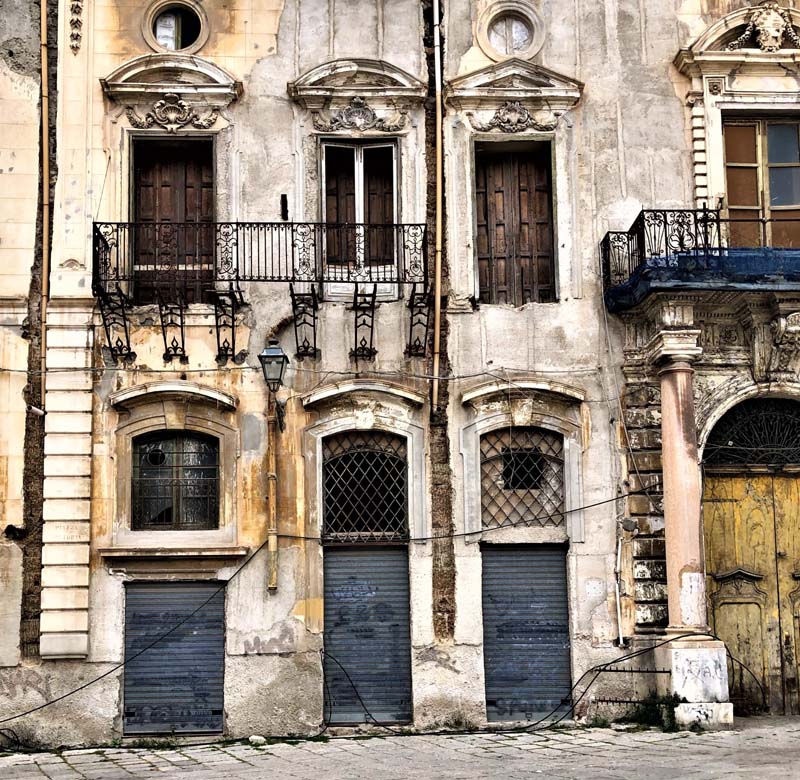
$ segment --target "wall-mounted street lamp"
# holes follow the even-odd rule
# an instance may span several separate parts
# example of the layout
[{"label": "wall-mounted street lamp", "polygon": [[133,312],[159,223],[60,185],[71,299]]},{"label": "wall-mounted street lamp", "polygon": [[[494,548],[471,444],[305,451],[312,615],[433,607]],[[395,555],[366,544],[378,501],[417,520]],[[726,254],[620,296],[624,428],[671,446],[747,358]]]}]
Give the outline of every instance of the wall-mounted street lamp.
[{"label": "wall-mounted street lamp", "polygon": [[277,339],[269,339],[267,346],[261,352],[258,357],[262,367],[263,375],[269,391],[274,400],[279,429],[283,431],[285,427],[285,410],[286,402],[277,400],[276,394],[282,386],[285,370],[289,362],[289,358],[281,347]]}]

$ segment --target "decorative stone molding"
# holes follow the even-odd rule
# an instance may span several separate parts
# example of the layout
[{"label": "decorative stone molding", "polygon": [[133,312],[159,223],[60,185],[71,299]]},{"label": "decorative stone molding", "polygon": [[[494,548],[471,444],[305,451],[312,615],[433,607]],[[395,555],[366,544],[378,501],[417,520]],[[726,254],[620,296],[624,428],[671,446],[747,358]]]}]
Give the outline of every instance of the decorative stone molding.
[{"label": "decorative stone molding", "polygon": [[770,322],[770,330],[772,337],[772,345],[768,373],[768,379],[772,381],[779,381],[785,379],[796,379],[800,368],[800,311],[786,316],[777,316]]},{"label": "decorative stone molding", "polygon": [[752,11],[745,31],[734,41],[727,45],[727,50],[733,50],[747,48],[746,44],[754,39],[762,50],[768,52],[776,52],[784,47],[784,39],[788,39],[796,47],[800,48],[800,41],[794,29],[791,16],[788,10],[782,7],[774,0],[767,0]]},{"label": "decorative stone molding", "polygon": [[192,402],[204,403],[230,411],[234,410],[238,403],[236,397],[219,390],[192,382],[180,380],[166,380],[137,385],[114,392],[109,397],[110,405],[114,407],[127,408],[135,404],[152,402],[155,398],[181,398]]},{"label": "decorative stone molding", "polygon": [[[536,123],[554,127],[559,117],[579,101],[583,88],[583,83],[542,67],[517,58],[512,58],[453,79],[445,88],[445,100],[457,109],[475,109],[493,112],[484,124],[491,124],[499,111],[498,124],[502,120],[515,125],[531,120]],[[481,121],[470,118],[473,126]]]},{"label": "decorative stone molding", "polygon": [[489,122],[483,123],[476,120],[472,112],[466,113],[474,129],[481,132],[487,132],[495,130],[505,133],[515,133],[531,129],[543,131],[553,131],[558,123],[558,118],[551,110],[541,109],[532,113],[518,101],[507,101],[498,108]]},{"label": "decorative stone molding", "polygon": [[70,5],[70,17],[69,21],[70,33],[69,37],[70,41],[70,49],[75,56],[79,52],[82,40],[82,23],[83,0],[71,0]]},{"label": "decorative stone molding", "polygon": [[164,128],[168,132],[173,133],[182,128],[189,126],[199,129],[208,129],[214,125],[219,115],[218,109],[212,109],[203,116],[199,114],[176,93],[166,93],[164,98],[154,103],[151,111],[140,117],[132,106],[126,107],[126,114],[132,126],[140,129],[153,127],[154,125]]},{"label": "decorative stone molding", "polygon": [[373,393],[397,399],[413,407],[421,407],[425,404],[427,399],[425,395],[391,383],[371,380],[356,380],[324,386],[302,396],[301,401],[305,409],[312,409],[325,403],[333,403],[345,397],[355,393]]},{"label": "decorative stone molding", "polygon": [[314,128],[318,130],[328,132],[343,130],[350,131],[354,130],[360,132],[372,130],[382,132],[396,132],[402,129],[407,124],[407,112],[404,108],[399,111],[397,120],[393,122],[384,118],[380,118],[363,97],[353,97],[348,106],[325,118],[317,111],[312,112]]},{"label": "decorative stone molding", "polygon": [[214,63],[200,57],[178,53],[142,55],[123,64],[100,82],[107,98],[124,106],[152,106],[154,101],[161,100],[167,94],[179,94],[181,100],[192,106],[202,107],[208,110],[225,108],[242,94],[242,84],[226,71]]},{"label": "decorative stone molding", "polygon": [[308,71],[287,86],[288,95],[296,102],[305,108],[316,112],[336,106],[340,114],[348,109],[356,98],[367,101],[372,108],[387,108],[392,107],[401,112],[413,105],[420,104],[426,95],[427,89],[425,82],[386,61],[361,58],[332,60]]}]

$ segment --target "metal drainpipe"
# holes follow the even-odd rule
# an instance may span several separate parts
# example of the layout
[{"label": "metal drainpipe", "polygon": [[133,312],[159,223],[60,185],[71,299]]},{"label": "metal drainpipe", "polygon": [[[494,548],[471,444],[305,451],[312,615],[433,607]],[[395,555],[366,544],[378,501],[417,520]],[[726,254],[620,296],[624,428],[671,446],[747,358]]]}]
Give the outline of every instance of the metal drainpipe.
[{"label": "metal drainpipe", "polygon": [[49,92],[49,74],[47,39],[48,30],[47,17],[48,0],[41,0],[40,5],[41,84],[41,105],[42,159],[41,175],[42,181],[42,266],[40,313],[40,347],[41,351],[40,364],[40,400],[41,408],[45,409],[46,389],[46,367],[47,335],[46,330],[49,293],[50,241],[50,191]]},{"label": "metal drainpipe", "polygon": [[435,248],[434,293],[433,378],[432,399],[432,406],[434,410],[438,407],[439,389],[441,322],[442,256],[443,149],[442,82],[441,42],[440,25],[440,0],[433,0],[433,18],[434,56],[436,115],[436,138],[435,149],[436,171],[435,196]]},{"label": "metal drainpipe", "polygon": [[[267,588],[271,591],[276,591],[278,586],[278,543],[277,520],[277,484],[276,461],[277,434],[278,430],[276,409],[272,409],[268,419],[268,436],[267,469],[268,491],[267,502],[268,516],[267,520],[268,524],[267,533],[268,537],[267,548],[268,571],[267,576]],[[274,406],[276,399],[271,397],[269,403]]]}]

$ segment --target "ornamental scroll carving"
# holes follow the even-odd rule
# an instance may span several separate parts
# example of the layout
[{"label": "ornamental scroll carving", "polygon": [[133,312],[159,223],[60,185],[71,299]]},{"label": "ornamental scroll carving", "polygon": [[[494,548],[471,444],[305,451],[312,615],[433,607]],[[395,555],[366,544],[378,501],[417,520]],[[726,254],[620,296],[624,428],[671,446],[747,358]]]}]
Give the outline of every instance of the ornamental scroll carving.
[{"label": "ornamental scroll carving", "polygon": [[769,362],[768,377],[772,381],[792,379],[796,380],[798,371],[798,359],[800,359],[800,312],[782,316],[775,317],[770,324],[770,330],[772,337],[772,348]]},{"label": "ornamental scroll carving", "polygon": [[406,110],[400,110],[397,121],[391,122],[383,118],[379,118],[363,97],[354,97],[348,106],[325,118],[318,112],[313,112],[313,122],[315,129],[327,132],[341,130],[395,132],[403,128],[407,121],[407,114]]},{"label": "ornamental scroll carving", "polygon": [[129,106],[126,111],[127,116],[132,126],[138,128],[149,128],[155,125],[163,128],[172,133],[189,125],[198,129],[208,129],[213,126],[219,115],[218,109],[213,109],[203,116],[199,114],[187,103],[174,93],[167,93],[162,100],[157,101],[153,106],[152,110],[143,117],[139,116],[135,110]]},{"label": "ornamental scroll carving", "polygon": [[70,3],[70,18],[69,23],[70,31],[69,38],[70,42],[69,45],[73,54],[77,54],[80,49],[82,38],[82,20],[83,0],[73,0]]},{"label": "ornamental scroll carving", "polygon": [[543,109],[532,113],[518,101],[507,101],[498,108],[489,122],[483,124],[477,120],[472,112],[467,112],[470,122],[475,130],[481,132],[487,132],[496,130],[505,133],[514,133],[532,129],[542,131],[551,131],[555,129],[558,123],[558,118],[551,110]]},{"label": "ornamental scroll carving", "polygon": [[754,38],[760,48],[767,52],[776,52],[783,48],[784,39],[788,39],[795,47],[800,48],[800,39],[794,29],[790,13],[787,9],[780,6],[776,0],[768,0],[754,9],[748,20],[747,27],[741,36],[727,46],[728,50],[734,50],[746,47],[747,42]]}]

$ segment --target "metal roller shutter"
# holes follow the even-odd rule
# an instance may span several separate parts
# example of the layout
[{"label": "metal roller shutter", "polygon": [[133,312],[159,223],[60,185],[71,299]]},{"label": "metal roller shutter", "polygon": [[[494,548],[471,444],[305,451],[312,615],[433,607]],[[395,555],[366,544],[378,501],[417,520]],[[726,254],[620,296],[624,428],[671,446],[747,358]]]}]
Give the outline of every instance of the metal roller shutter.
[{"label": "metal roller shutter", "polygon": [[568,696],[571,685],[569,629],[566,572],[566,548],[558,545],[482,545],[484,657],[487,715],[489,721],[530,720],[552,711]]},{"label": "metal roller shutter", "polygon": [[370,721],[350,682],[336,661],[343,667],[372,715],[381,722],[410,722],[412,716],[411,661],[409,610],[408,555],[406,548],[373,547],[368,549],[326,547],[324,554],[324,583],[325,711],[333,723],[362,723]]},{"label": "metal roller shutter", "polygon": [[198,612],[143,654],[127,663],[124,669],[124,734],[221,732],[223,725],[224,620],[224,591],[217,582],[155,583],[128,583],[126,592],[125,658],[130,658],[200,608]]}]

